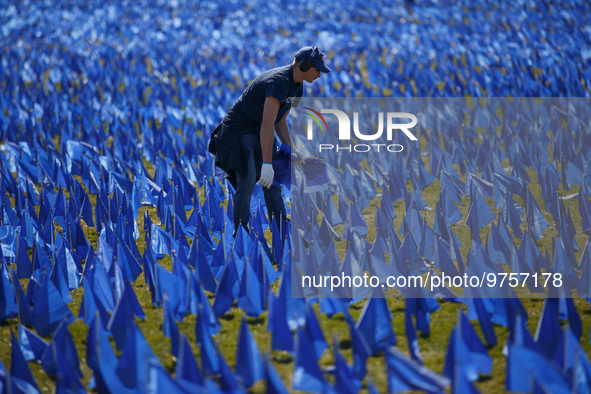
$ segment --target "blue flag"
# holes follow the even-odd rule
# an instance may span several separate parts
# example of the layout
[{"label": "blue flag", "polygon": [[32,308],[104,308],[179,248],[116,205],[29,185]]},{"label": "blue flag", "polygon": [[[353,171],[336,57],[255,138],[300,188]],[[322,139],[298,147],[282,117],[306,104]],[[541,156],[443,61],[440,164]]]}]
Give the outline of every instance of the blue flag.
[{"label": "blue flag", "polygon": [[98,316],[91,320],[87,334],[86,361],[88,366],[94,373],[93,378],[97,389],[101,392],[117,393],[126,390],[115,372],[118,365],[118,360]]},{"label": "blue flag", "polygon": [[33,326],[41,336],[48,336],[54,332],[61,323],[64,318],[69,324],[75,320],[74,316],[50,279],[48,275],[45,275],[35,302],[31,318]]},{"label": "blue flag", "polygon": [[342,355],[339,350],[339,343],[336,335],[333,339],[333,350],[335,366],[334,372],[335,378],[335,384],[334,389],[339,393],[344,393],[353,394],[358,392],[361,387],[361,380],[358,380]]},{"label": "blue flag", "polygon": [[395,346],[397,341],[391,323],[392,319],[392,315],[386,301],[382,296],[381,292],[374,292],[374,296],[367,301],[361,313],[357,323],[357,328],[363,335],[373,354],[377,354],[385,350],[390,346]]},{"label": "blue flag", "polygon": [[562,370],[565,376],[572,376],[573,387],[583,391],[591,386],[591,364],[588,357],[579,340],[569,327],[565,327],[558,347],[555,355],[553,359]]},{"label": "blue flag", "polygon": [[236,359],[236,373],[242,378],[244,385],[248,388],[258,381],[265,378],[265,370],[262,358],[257,344],[248,327],[248,325],[245,317],[243,315],[241,323]]},{"label": "blue flag", "polygon": [[268,394],[288,394],[288,391],[283,382],[281,378],[275,369],[269,355],[266,353],[264,363],[265,361],[266,381],[266,390]]},{"label": "blue flag", "polygon": [[178,358],[179,349],[180,343],[180,335],[178,327],[175,319],[170,307],[169,307],[167,298],[165,296],[165,301],[163,307],[163,335],[168,338],[170,338],[171,344],[171,354]]},{"label": "blue flag", "polygon": [[292,379],[292,389],[316,393],[321,393],[328,384],[321,370],[318,365],[318,359],[316,355],[309,352],[314,346],[307,335],[298,326],[297,333],[297,337],[294,351],[295,353],[295,362],[294,371]]},{"label": "blue flag", "polygon": [[11,366],[10,375],[12,380],[12,384],[19,386],[23,392],[34,394],[35,393],[40,393],[40,390],[27,362],[21,350],[17,339],[11,330],[11,344],[12,348],[11,357]]},{"label": "blue flag", "polygon": [[345,309],[345,320],[349,326],[350,332],[351,343],[353,351],[353,371],[358,380],[362,381],[367,372],[366,360],[372,354],[371,349],[362,333],[356,328],[354,320],[350,315],[347,309]]},{"label": "blue flag", "polygon": [[551,392],[559,392],[559,390],[569,390],[569,386],[557,366],[538,353],[526,347],[515,345],[509,343],[508,347],[507,370],[507,375],[505,389],[508,391],[533,392],[536,379],[543,382],[547,386],[552,388]]},{"label": "blue flag", "polygon": [[134,321],[129,329],[126,341],[121,354],[118,365],[115,372],[125,387],[132,390],[141,390],[148,379],[147,372],[147,363],[160,363],[136,323]]},{"label": "blue flag", "polygon": [[497,340],[493,325],[489,313],[486,309],[483,300],[480,298],[474,298],[471,300],[473,304],[478,317],[479,323],[484,337],[489,346],[496,346]]},{"label": "blue flag", "polygon": [[[78,354],[74,340],[69,330],[65,320],[64,320],[59,327],[41,359],[41,364],[43,368],[49,376],[56,378],[61,369],[65,368],[78,379],[83,377],[80,367],[80,363]],[[60,366],[60,360],[61,361],[55,353],[55,349],[59,350],[61,357],[65,363],[65,366]]]},{"label": "blue flag", "polygon": [[216,316],[220,316],[229,311],[235,300],[238,297],[240,289],[240,283],[236,267],[232,253],[227,260],[216,289],[216,296],[212,308]]},{"label": "blue flag", "polygon": [[478,379],[479,373],[490,374],[492,367],[492,360],[484,346],[461,309],[459,309],[459,320],[451,335],[448,345],[444,368],[444,375],[451,379],[455,383],[456,379],[464,378],[471,382]]},{"label": "blue flag", "polygon": [[[191,245],[190,251],[187,257],[188,262],[195,268],[195,272],[199,281],[200,281],[202,286],[208,291],[215,294],[217,284],[211,270],[209,265],[205,259],[198,258],[199,254],[199,247],[200,243],[198,239],[194,239]],[[223,245],[221,244],[223,250]]]},{"label": "blue flag", "polygon": [[292,352],[294,348],[294,343],[293,336],[287,321],[286,310],[286,305],[284,300],[275,297],[272,290],[269,288],[269,312],[267,322],[267,329],[271,334],[272,337],[271,342],[271,349]]},{"label": "blue flag", "polygon": [[418,339],[412,319],[410,308],[405,308],[405,332],[407,340],[408,349],[412,359],[421,364],[425,363],[420,353],[420,351]]},{"label": "blue flag", "polygon": [[10,274],[6,263],[0,254],[0,262],[1,266],[0,273],[0,322],[13,317],[18,317],[19,311],[19,307],[17,303],[17,299],[15,296],[15,290],[10,278]]},{"label": "blue flag", "polygon": [[24,238],[20,237],[17,244],[17,254],[16,261],[17,267],[16,271],[19,278],[24,278],[29,279],[32,275],[32,265],[31,260],[27,252],[27,246]]},{"label": "blue flag", "polygon": [[79,394],[87,393],[83,385],[80,381],[80,377],[75,369],[72,369],[66,356],[62,352],[55,342],[52,342],[46,353],[51,353],[56,370],[55,374],[56,378],[56,392],[81,393]]},{"label": "blue flag", "polygon": [[19,308],[19,315],[21,324],[31,324],[31,317],[32,311],[29,300],[28,300],[17,276],[15,271],[12,271],[12,276],[15,289],[16,300]]},{"label": "blue flag", "polygon": [[543,309],[539,319],[535,337],[535,341],[546,356],[546,357],[551,358],[554,356],[560,340],[562,331],[559,320],[559,299],[547,297],[544,303]]},{"label": "blue flag", "polygon": [[246,394],[246,392],[243,388],[241,384],[237,379],[235,375],[230,368],[222,355],[218,353],[218,357],[220,366],[219,376],[219,380],[222,392],[226,393],[237,394]]},{"label": "blue flag", "polygon": [[222,327],[209,302],[209,300],[200,284],[196,278],[195,273],[192,274],[191,279],[190,312],[196,316],[199,312],[199,306],[202,306],[202,312],[204,315],[205,322],[209,325],[212,335],[216,335],[220,331]]},{"label": "blue flag", "polygon": [[176,380],[174,380],[166,370],[158,363],[154,362],[148,358],[147,363],[147,374],[145,388],[145,393],[188,394],[192,392]]},{"label": "blue flag", "polygon": [[397,349],[391,347],[386,350],[385,357],[387,366],[388,382],[388,392],[394,394],[414,390],[419,390],[431,393],[444,393],[449,384],[449,380],[443,376],[439,375],[434,372],[423,367],[409,359]]},{"label": "blue flag", "polygon": [[220,362],[217,350],[211,336],[210,327],[206,324],[201,307],[199,311],[195,327],[195,334],[197,343],[200,347],[202,369],[205,375],[218,373],[220,370]]},{"label": "blue flag", "polygon": [[325,350],[329,347],[326,341],[323,333],[319,323],[313,310],[309,302],[306,308],[306,325],[303,332],[306,335],[313,345],[317,358],[320,359]]},{"label": "blue flag", "polygon": [[129,330],[134,320],[134,316],[144,319],[146,317],[136,297],[133,288],[126,280],[123,292],[121,298],[118,302],[108,324],[107,328],[113,335],[118,349],[121,350],[126,343]]},{"label": "blue flag", "polygon": [[240,291],[237,304],[249,317],[259,317],[265,310],[267,290],[266,281],[263,270],[261,250],[256,243],[251,249],[249,256],[246,260],[246,262],[242,277]]},{"label": "blue flag", "polygon": [[40,362],[41,358],[48,346],[47,342],[32,331],[24,326],[19,324],[19,340],[21,351],[26,360],[30,361],[34,360]]},{"label": "blue flag", "polygon": [[181,334],[179,353],[177,359],[175,375],[178,382],[187,389],[194,392],[199,390],[203,385],[203,378],[191,349],[190,345],[185,335]]},{"label": "blue flag", "polygon": [[93,291],[88,277],[84,277],[83,281],[85,290],[83,296],[80,307],[78,318],[85,322],[89,326],[92,321],[95,317],[98,310],[103,327],[107,327],[110,317],[108,313],[101,302],[97,299]]}]

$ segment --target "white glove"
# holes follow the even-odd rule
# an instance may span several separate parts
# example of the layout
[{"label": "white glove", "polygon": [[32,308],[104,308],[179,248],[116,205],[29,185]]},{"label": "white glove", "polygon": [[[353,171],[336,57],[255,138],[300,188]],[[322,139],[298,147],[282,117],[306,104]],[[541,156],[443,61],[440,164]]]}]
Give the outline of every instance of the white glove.
[{"label": "white glove", "polygon": [[262,186],[266,188],[270,188],[272,186],[274,177],[274,172],[272,164],[264,162],[262,165],[260,178],[258,183]]},{"label": "white glove", "polygon": [[[292,148],[292,161],[294,165],[300,165],[304,164],[304,156],[297,148],[293,147]],[[294,154],[296,157],[295,159],[293,156]]]}]

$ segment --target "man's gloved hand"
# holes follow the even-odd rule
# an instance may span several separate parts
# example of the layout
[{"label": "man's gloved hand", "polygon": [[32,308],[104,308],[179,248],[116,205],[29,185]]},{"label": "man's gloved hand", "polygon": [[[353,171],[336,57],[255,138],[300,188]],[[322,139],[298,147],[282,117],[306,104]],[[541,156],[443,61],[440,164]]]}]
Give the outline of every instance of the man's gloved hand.
[{"label": "man's gloved hand", "polygon": [[293,147],[292,148],[292,163],[295,165],[300,165],[304,164],[304,156],[297,148]]},{"label": "man's gloved hand", "polygon": [[272,186],[274,177],[274,172],[272,164],[270,163],[263,162],[261,170],[261,174],[258,183],[265,188],[269,188]]}]

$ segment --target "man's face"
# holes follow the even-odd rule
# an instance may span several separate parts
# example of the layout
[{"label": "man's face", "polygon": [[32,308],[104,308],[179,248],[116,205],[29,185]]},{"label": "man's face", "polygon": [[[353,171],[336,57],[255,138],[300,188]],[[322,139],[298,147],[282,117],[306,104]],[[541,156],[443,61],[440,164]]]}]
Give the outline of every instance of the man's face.
[{"label": "man's face", "polygon": [[313,65],[308,71],[304,73],[304,80],[306,80],[306,82],[311,83],[315,80],[321,77],[321,73],[318,68],[314,67]]}]

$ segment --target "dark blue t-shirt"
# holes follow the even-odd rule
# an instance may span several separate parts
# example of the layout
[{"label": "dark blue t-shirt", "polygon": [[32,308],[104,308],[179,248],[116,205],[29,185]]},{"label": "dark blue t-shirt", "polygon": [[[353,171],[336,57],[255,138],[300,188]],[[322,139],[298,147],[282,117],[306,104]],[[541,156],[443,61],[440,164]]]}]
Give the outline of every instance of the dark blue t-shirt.
[{"label": "dark blue t-shirt", "polygon": [[226,116],[224,121],[228,121],[229,125],[241,125],[249,127],[255,127],[258,135],[262,121],[264,104],[267,97],[275,97],[280,103],[280,105],[275,123],[281,120],[292,106],[291,97],[301,97],[303,92],[303,84],[294,82],[292,66],[288,65],[268,70],[256,77],[236,101]]},{"label": "dark blue t-shirt", "polygon": [[[245,177],[246,171],[246,164],[249,153],[239,142],[241,136],[250,133],[259,136],[262,120],[265,101],[267,97],[273,97],[279,100],[280,104],[275,123],[279,122],[292,106],[296,107],[297,103],[292,102],[291,98],[298,98],[303,96],[303,82],[296,83],[293,78],[292,66],[288,65],[268,70],[259,75],[243,92],[228,112],[222,121],[216,143],[216,164],[232,177],[234,171]],[[260,167],[260,152],[255,152],[257,167]],[[261,168],[256,168],[258,173]]]}]

